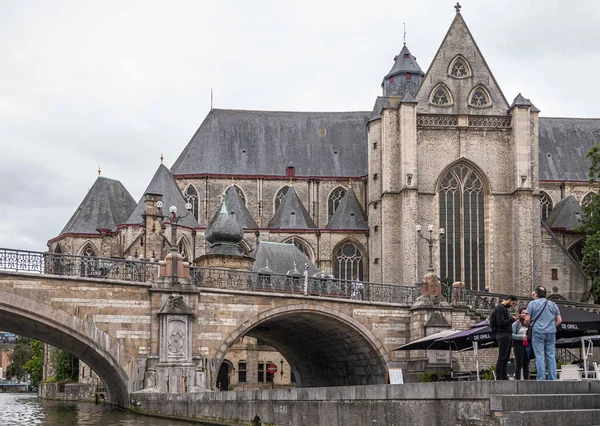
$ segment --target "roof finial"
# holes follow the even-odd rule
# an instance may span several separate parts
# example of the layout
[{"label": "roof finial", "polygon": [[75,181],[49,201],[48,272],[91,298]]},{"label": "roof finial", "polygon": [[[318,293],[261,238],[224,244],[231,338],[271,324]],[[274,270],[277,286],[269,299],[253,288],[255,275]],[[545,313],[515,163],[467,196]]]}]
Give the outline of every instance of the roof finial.
[{"label": "roof finial", "polygon": [[454,7],[456,11],[456,13],[460,13],[461,7],[461,6],[458,1]]},{"label": "roof finial", "polygon": [[102,176],[101,175],[101,168],[99,164],[98,168],[97,173],[98,171],[98,177]]},{"label": "roof finial", "polygon": [[293,186],[293,179],[294,178],[290,177],[289,184],[290,187]]},{"label": "roof finial", "polygon": [[226,190],[224,189],[221,196],[222,198],[222,204],[220,214],[229,214],[226,204]]},{"label": "roof finial", "polygon": [[295,245],[294,238],[294,236],[292,236],[291,239],[291,244],[294,245]]},{"label": "roof finial", "polygon": [[233,175],[231,178],[231,185],[233,186],[235,182]]},{"label": "roof finial", "polygon": [[163,164],[164,157],[162,152],[161,151],[160,160],[160,164]]},{"label": "roof finial", "polygon": [[406,23],[403,23],[404,27],[403,42],[404,45],[406,45]]},{"label": "roof finial", "polygon": [[353,187],[352,186],[352,181],[350,178],[348,184],[349,188]]}]

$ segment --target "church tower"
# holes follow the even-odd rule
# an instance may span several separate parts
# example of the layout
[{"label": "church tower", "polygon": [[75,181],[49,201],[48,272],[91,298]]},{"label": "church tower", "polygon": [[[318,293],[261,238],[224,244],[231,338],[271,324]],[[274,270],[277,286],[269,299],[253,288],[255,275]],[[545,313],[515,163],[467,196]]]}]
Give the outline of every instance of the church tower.
[{"label": "church tower", "polygon": [[[378,98],[368,124],[370,261],[371,280],[408,285],[418,281],[426,272],[429,262],[428,243],[419,240],[415,227],[434,225],[435,236],[442,227],[446,233],[434,245],[434,269],[444,282],[464,282],[467,288],[480,291],[488,286],[492,291],[528,294],[539,275],[539,257],[534,252],[540,245],[538,186],[537,109],[522,96],[509,105],[469,30],[457,4],[455,17],[426,74],[421,74],[414,58],[405,46],[383,83],[383,97]],[[416,93],[412,83],[421,82]],[[409,67],[414,71],[407,80]]]}]

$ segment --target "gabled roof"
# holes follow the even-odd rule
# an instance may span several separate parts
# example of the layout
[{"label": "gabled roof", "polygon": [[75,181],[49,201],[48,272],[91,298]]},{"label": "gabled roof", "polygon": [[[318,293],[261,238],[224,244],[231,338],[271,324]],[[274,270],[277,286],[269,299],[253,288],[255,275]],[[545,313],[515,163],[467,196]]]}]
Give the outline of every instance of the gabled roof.
[{"label": "gabled roof", "polygon": [[581,208],[578,201],[573,195],[570,195],[563,199],[554,206],[550,214],[546,220],[546,224],[553,230],[568,231],[572,231],[581,224]]},{"label": "gabled roof", "polygon": [[119,224],[123,223],[135,208],[135,201],[126,188],[122,185],[120,181],[111,179],[104,177],[98,177],[73,215],[63,229],[60,234],[99,234],[98,229],[109,230],[114,231]]},{"label": "gabled roof", "polygon": [[[226,191],[226,201],[227,210],[229,213],[242,228],[247,229],[255,229],[259,227],[248,210],[245,204],[240,197],[236,188],[234,185],[230,185]],[[209,223],[209,227],[216,220],[220,213],[222,208],[223,203],[222,201],[217,211]]]},{"label": "gabled roof", "polygon": [[301,229],[316,228],[316,226],[297,194],[293,186],[289,186],[288,190],[271,220],[268,225],[268,228],[279,229]]},{"label": "gabled roof", "polygon": [[318,268],[292,243],[281,243],[261,241],[251,255],[255,260],[253,264],[253,271],[257,272],[266,267],[268,261],[268,267],[273,273],[280,274],[286,274],[296,268],[300,273],[304,272],[305,264],[308,264],[310,277],[319,272]]},{"label": "gabled roof", "polygon": [[[143,221],[142,215],[145,211],[145,193],[158,194],[162,195],[163,209],[163,215],[168,215],[170,206],[175,206],[177,209],[177,214],[182,216],[186,214],[186,202],[173,176],[169,170],[165,165],[161,164],[158,168],[156,172],[130,217],[127,219],[126,224],[141,224]],[[191,213],[178,222],[179,225],[191,228],[198,228],[199,224]]]},{"label": "gabled roof", "polygon": [[419,74],[424,75],[424,73],[416,61],[416,57],[413,56],[409,50],[406,45],[404,45],[399,55],[394,57],[394,64],[392,68],[388,74],[383,79],[393,76],[404,73]]},{"label": "gabled roof", "polygon": [[196,175],[200,174],[285,176],[288,164],[294,166],[296,176],[340,176],[344,177],[363,176],[367,173],[367,141],[366,123],[371,112],[285,112],[263,111],[225,110],[212,109],[172,167],[174,175]]},{"label": "gabled roof", "polygon": [[364,230],[368,230],[368,225],[366,215],[351,186],[346,192],[339,205],[330,219],[326,227],[326,228],[331,229]]},{"label": "gabled roof", "polygon": [[[424,78],[416,98],[419,103],[417,109],[418,113],[463,114],[494,115],[506,115],[509,108],[507,101],[466,24],[460,12],[457,12]],[[430,93],[441,82],[450,90],[454,101],[454,105],[441,107],[430,105],[429,100]],[[479,85],[483,86],[491,95],[492,107],[480,108],[469,107],[468,98],[472,90]],[[448,75],[448,71],[450,64],[460,54],[469,64],[473,76],[466,78],[455,78]]]},{"label": "gabled roof", "polygon": [[588,174],[590,163],[586,155],[595,143],[600,141],[600,119],[558,118],[541,118],[539,120],[539,180],[553,180],[588,181]]},{"label": "gabled roof", "polygon": [[522,94],[520,92],[515,98],[512,103],[510,108],[512,109],[513,107],[518,106],[533,106],[532,102],[528,99],[524,98]]}]

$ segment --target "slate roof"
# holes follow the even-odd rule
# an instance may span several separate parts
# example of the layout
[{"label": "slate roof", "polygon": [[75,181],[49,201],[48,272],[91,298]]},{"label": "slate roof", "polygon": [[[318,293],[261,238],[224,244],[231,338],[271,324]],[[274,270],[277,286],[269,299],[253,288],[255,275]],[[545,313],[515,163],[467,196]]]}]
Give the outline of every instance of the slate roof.
[{"label": "slate roof", "polygon": [[572,231],[581,224],[581,208],[579,203],[573,195],[570,195],[558,202],[553,208],[550,214],[546,220],[546,224],[553,230]]},{"label": "slate roof", "polygon": [[302,202],[299,198],[293,186],[290,186],[286,194],[268,225],[268,228],[277,229],[301,229],[316,228],[316,226]]},{"label": "slate roof", "polygon": [[285,112],[263,111],[226,110],[212,109],[172,167],[172,172],[177,175],[213,174],[234,175],[265,175],[286,176],[286,166],[293,165],[297,176],[363,176],[367,174],[367,141],[366,124],[371,112]]},{"label": "slate roof", "polygon": [[[394,57],[394,64],[392,68],[388,74],[383,79],[400,74],[406,73],[419,74],[424,75],[424,73],[416,61],[416,57],[413,56],[409,50],[406,45],[404,45],[399,55]],[[408,57],[404,56],[408,55]]]},{"label": "slate roof", "polygon": [[[232,215],[240,226],[245,229],[254,229],[259,228],[257,224],[243,202],[234,186],[230,185],[226,191],[226,203],[228,212]],[[222,201],[217,211],[209,223],[209,227],[216,220],[220,213],[222,208],[223,203]]]},{"label": "slate roof", "polygon": [[588,181],[589,160],[585,157],[595,142],[600,142],[600,119],[560,118],[548,118],[540,117],[539,122],[539,146],[540,180],[557,180]]},{"label": "slate roof", "polygon": [[104,177],[98,177],[73,215],[62,230],[60,235],[73,233],[76,234],[99,234],[98,229],[107,229],[112,231],[116,230],[117,225],[123,223],[135,208],[135,201],[126,188],[122,185],[120,181],[111,179]]},{"label": "slate roof", "polygon": [[532,102],[528,99],[524,98],[520,92],[515,98],[512,103],[510,107],[511,108],[515,107],[516,106],[533,106]]},{"label": "slate roof", "polygon": [[399,105],[402,99],[401,97],[377,97],[372,113],[369,117],[369,122],[381,118],[381,113],[383,109],[390,108],[397,108]]},{"label": "slate roof", "polygon": [[350,187],[343,198],[325,228],[332,229],[364,230],[368,230],[368,226],[366,214],[355,194],[352,188]]},{"label": "slate roof", "polygon": [[269,269],[274,273],[279,274],[285,274],[294,269],[294,261],[296,264],[296,269],[303,273],[305,264],[308,263],[309,267],[309,277],[319,272],[318,268],[293,244],[289,243],[281,243],[261,241],[251,255],[255,260],[253,264],[253,272],[258,272],[266,266],[268,258]]},{"label": "slate roof", "polygon": [[[162,195],[163,207],[163,215],[167,216],[169,213],[169,208],[173,206],[177,207],[177,214],[182,216],[186,214],[186,210],[185,206],[186,202],[172,174],[166,166],[161,164],[152,179],[130,217],[123,223],[130,224],[141,224],[143,221],[142,215],[145,211],[145,194],[149,193]],[[199,224],[191,213],[189,215],[178,222],[179,225],[191,228],[198,228]]]}]

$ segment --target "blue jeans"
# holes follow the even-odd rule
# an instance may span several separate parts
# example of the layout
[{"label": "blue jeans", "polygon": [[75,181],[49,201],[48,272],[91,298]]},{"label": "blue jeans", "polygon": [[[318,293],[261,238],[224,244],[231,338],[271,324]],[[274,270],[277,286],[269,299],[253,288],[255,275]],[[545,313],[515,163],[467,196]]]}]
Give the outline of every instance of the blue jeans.
[{"label": "blue jeans", "polygon": [[532,338],[532,345],[536,358],[537,380],[546,380],[546,364],[548,369],[548,380],[557,380],[555,348],[556,338],[556,333],[536,333],[534,330]]}]

